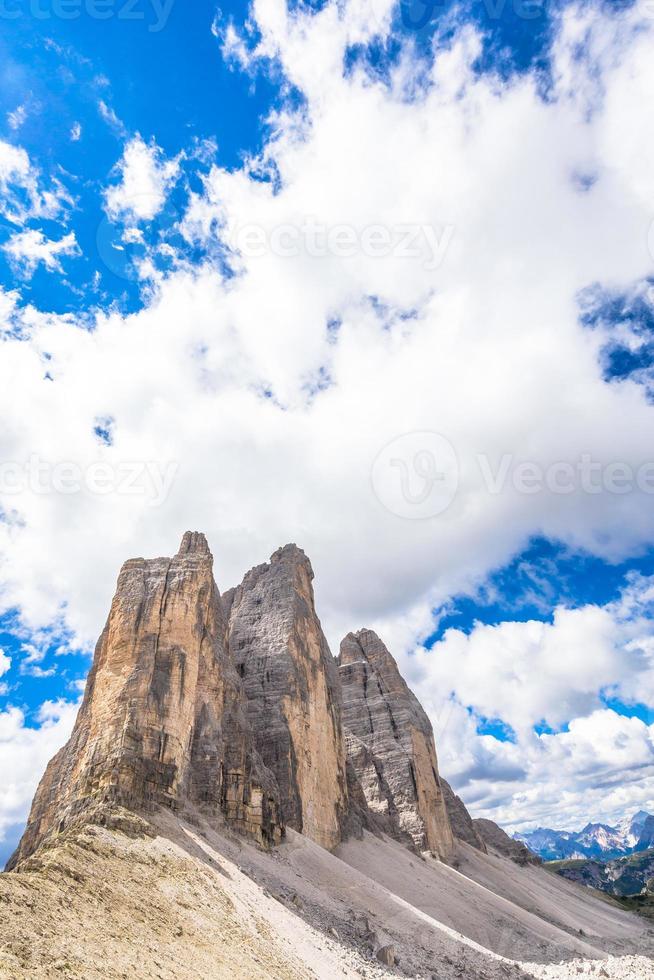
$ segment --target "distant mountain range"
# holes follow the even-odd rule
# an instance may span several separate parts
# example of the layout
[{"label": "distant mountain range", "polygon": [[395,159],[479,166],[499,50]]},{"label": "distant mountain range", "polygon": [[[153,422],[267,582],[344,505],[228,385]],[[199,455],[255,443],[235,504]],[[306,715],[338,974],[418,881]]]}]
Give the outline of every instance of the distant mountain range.
[{"label": "distant mountain range", "polygon": [[625,818],[615,826],[599,823],[589,823],[580,832],[560,831],[547,828],[541,828],[522,834],[514,834],[514,839],[523,843],[534,853],[546,861],[571,860],[589,858],[602,861],[607,861],[650,849],[654,847],[654,815],[642,810],[632,816]]},{"label": "distant mountain range", "polygon": [[591,859],[575,860],[565,860],[547,865],[548,870],[555,871],[567,879],[605,892],[619,898],[641,898],[638,908],[650,915],[654,915],[654,849],[640,852],[635,852],[630,855],[609,861],[600,861]]}]

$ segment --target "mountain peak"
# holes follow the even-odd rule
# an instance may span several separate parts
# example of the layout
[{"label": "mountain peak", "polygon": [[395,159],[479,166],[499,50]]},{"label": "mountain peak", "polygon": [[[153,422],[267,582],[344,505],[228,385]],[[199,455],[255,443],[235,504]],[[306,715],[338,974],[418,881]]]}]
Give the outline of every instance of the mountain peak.
[{"label": "mountain peak", "polygon": [[373,810],[391,836],[410,841],[415,848],[447,859],[453,851],[454,841],[446,802],[440,782],[432,726],[422,707],[401,676],[394,658],[374,630],[364,629],[347,635],[342,642],[337,662],[343,694],[342,715],[347,744],[348,760],[358,779],[368,806]]},{"label": "mountain peak", "polygon": [[195,531],[186,531],[183,536],[179,549],[177,553],[177,557],[182,557],[190,554],[207,555],[211,555],[207,539],[204,533]]},{"label": "mountain peak", "polygon": [[302,565],[306,566],[312,579],[313,577],[313,572],[310,560],[302,548],[296,544],[291,542],[278,548],[271,556],[270,560],[271,564],[286,563]]},{"label": "mountain peak", "polygon": [[614,826],[603,822],[588,822],[581,831],[573,832],[541,828],[521,834],[520,838],[536,853],[546,860],[557,860],[586,857],[604,861],[628,855],[650,846],[654,839],[654,818],[644,810],[639,810],[632,816],[627,816]]},{"label": "mountain peak", "polygon": [[368,628],[362,628],[355,633],[349,632],[341,642],[338,660],[339,667],[362,661],[369,665],[388,683],[406,685],[400,674],[396,661],[377,633]]},{"label": "mountain peak", "polygon": [[602,831],[613,832],[614,828],[607,824],[599,822],[589,822],[585,826],[580,833],[583,834],[588,834],[597,832]]},{"label": "mountain peak", "polygon": [[259,753],[278,781],[285,824],[331,850],[342,841],[348,810],[345,745],[340,722],[340,689],[335,665],[315,609],[310,561],[302,549],[291,543],[275,551],[269,563],[251,569],[231,596],[228,620],[228,647],[246,693],[248,715]]},{"label": "mountain peak", "polygon": [[[91,811],[103,812],[118,805],[140,812],[161,805],[179,811],[201,804],[216,822],[224,819],[234,828],[266,845],[280,841],[284,828],[278,809],[279,792],[273,775],[262,763],[245,716],[245,700],[237,672],[225,647],[223,614],[212,570],[207,540],[200,532],[186,532],[176,559],[129,560],[123,567],[107,623],[98,643],[83,700],[70,740],[51,761],[36,793],[28,824],[12,864],[24,859],[44,840]],[[171,568],[182,563],[184,574],[170,574]]]}]

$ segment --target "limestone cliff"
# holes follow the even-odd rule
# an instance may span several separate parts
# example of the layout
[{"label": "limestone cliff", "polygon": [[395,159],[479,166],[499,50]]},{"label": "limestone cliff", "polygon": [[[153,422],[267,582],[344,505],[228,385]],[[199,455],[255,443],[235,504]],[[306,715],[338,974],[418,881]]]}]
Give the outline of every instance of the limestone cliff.
[{"label": "limestone cliff", "polygon": [[441,777],[441,786],[453,834],[455,838],[469,844],[482,852],[487,854],[487,848],[481,836],[475,827],[475,824],[461,798],[455,794],[448,782]]},{"label": "limestone cliff", "polygon": [[239,671],[248,701],[248,715],[262,759],[277,777],[285,823],[331,850],[341,841],[348,816],[346,757],[340,714],[340,689],[338,672],[314,608],[311,564],[301,549],[289,544],[273,554],[270,563],[253,568],[240,586],[225,597],[225,608],[229,613],[228,634],[229,650]]},{"label": "limestone cliff", "polygon": [[430,851],[445,860],[453,853],[454,841],[439,779],[432,727],[425,712],[401,676],[393,658],[378,636],[370,630],[362,630],[355,634],[349,633],[342,642],[338,660],[343,702],[342,712],[348,755],[357,774],[370,810],[384,818],[388,830],[400,838],[408,838],[417,849]]},{"label": "limestone cliff", "polygon": [[10,867],[32,852],[47,835],[63,827],[85,812],[107,802],[139,811],[156,803],[180,810],[187,800],[225,817],[230,824],[265,844],[281,839],[277,784],[255,751],[246,716],[242,687],[225,648],[225,624],[219,594],[213,578],[213,560],[204,535],[187,532],[174,559],[129,560],[121,570],[108,621],[96,647],[94,662],[71,739],[50,763],[36,793],[27,827]]}]

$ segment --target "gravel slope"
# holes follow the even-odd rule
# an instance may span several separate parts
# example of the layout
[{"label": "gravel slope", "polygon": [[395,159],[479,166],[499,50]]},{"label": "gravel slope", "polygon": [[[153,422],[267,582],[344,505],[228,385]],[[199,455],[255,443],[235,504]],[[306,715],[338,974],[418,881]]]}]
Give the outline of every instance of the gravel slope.
[{"label": "gravel slope", "polygon": [[[637,955],[650,949],[651,937],[638,919],[581,894],[566,881],[561,918],[576,912],[586,921],[593,909],[598,913],[596,930],[583,938],[542,917],[546,901],[555,901],[550,876],[520,882],[519,896],[533,907],[525,910],[488,887],[509,888],[513,872],[496,857],[474,869],[484,884],[431,860],[425,861],[395,843],[370,837],[351,842],[334,855],[291,831],[285,844],[268,854],[235,836],[214,831],[199,818],[183,823],[167,812],[158,815],[155,827],[125,812],[116,830],[93,825],[63,833],[54,846],[42,850],[13,874],[0,875],[0,979],[5,980],[217,980],[298,980],[411,976],[432,980],[505,980],[534,977],[540,980],[564,980],[585,975],[623,980],[654,980],[653,961]],[[376,958],[376,951],[390,942],[399,958],[399,967],[386,969]],[[617,945],[620,929],[623,956],[606,958],[604,950]]]}]

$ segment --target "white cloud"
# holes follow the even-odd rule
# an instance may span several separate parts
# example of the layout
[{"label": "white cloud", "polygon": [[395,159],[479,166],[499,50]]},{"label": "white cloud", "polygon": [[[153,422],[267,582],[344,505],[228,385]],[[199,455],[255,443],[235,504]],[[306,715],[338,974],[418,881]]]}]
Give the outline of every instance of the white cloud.
[{"label": "white cloud", "polygon": [[520,829],[547,826],[563,829],[579,829],[590,820],[612,823],[638,808],[654,809],[654,726],[634,717],[626,717],[606,708],[594,711],[589,716],[573,719],[566,731],[521,738],[516,744],[474,734],[474,721],[456,705],[440,738],[439,762],[446,777],[452,780],[475,816],[488,817],[509,828]]},{"label": "white cloud", "polygon": [[98,110],[101,117],[114,132],[124,138],[127,134],[126,128],[113,109],[102,100],[98,101]]},{"label": "white cloud", "polygon": [[53,180],[48,188],[43,187],[42,176],[24,149],[4,141],[0,140],[0,213],[14,223],[23,225],[28,218],[56,218],[72,201],[71,197],[57,180]]},{"label": "white cloud", "polygon": [[69,737],[79,704],[60,700],[55,702],[47,701],[42,704],[37,716],[38,727],[27,725],[23,712],[17,707],[9,707],[0,713],[0,782],[2,789],[0,796],[0,842],[4,839],[6,831],[26,818],[36,787],[49,760]]},{"label": "white cloud", "polygon": [[24,655],[21,661],[26,664],[38,663],[42,661],[46,654],[46,649],[38,646],[33,643],[22,643],[21,651]]},{"label": "white cloud", "polygon": [[35,664],[21,668],[21,673],[34,678],[41,679],[53,677],[57,672],[56,667],[53,666],[49,668],[43,668]]},{"label": "white cloud", "polygon": [[221,25],[219,17],[216,17],[212,24],[212,33],[220,42],[222,56],[226,63],[234,63],[245,70],[249,66],[251,59],[247,47],[242,38],[231,22],[225,25]]},{"label": "white cloud", "polygon": [[[8,572],[11,592],[28,617],[42,618],[75,593],[68,614],[89,640],[100,624],[116,569],[126,553],[171,550],[185,524],[205,526],[220,557],[218,580],[226,585],[288,537],[300,540],[315,560],[319,593],[332,634],[371,619],[412,622],[407,641],[431,627],[430,610],[455,590],[473,584],[538,530],[613,558],[652,538],[654,519],[648,495],[521,494],[511,486],[493,496],[482,483],[475,454],[550,462],[590,453],[599,461],[649,459],[654,411],[636,385],[605,385],[596,359],[603,336],[578,325],[577,290],[596,280],[629,283],[651,269],[641,205],[631,207],[628,171],[608,174],[582,195],[570,175],[590,164],[601,172],[605,118],[600,111],[586,123],[565,93],[545,105],[528,77],[503,88],[493,80],[476,78],[468,64],[476,49],[469,35],[439,57],[432,73],[437,83],[415,102],[404,100],[405,76],[400,72],[391,91],[360,76],[324,75],[311,59],[326,30],[328,46],[343,44],[338,21],[321,16],[280,44],[292,76],[307,77],[309,126],[283,115],[266,155],[281,175],[280,191],[242,171],[213,171],[196,206],[196,232],[210,236],[214,217],[232,242],[240,226],[253,224],[269,232],[311,220],[325,226],[454,225],[455,233],[443,264],[436,271],[425,268],[425,258],[312,255],[242,257],[239,277],[224,282],[212,271],[178,274],[165,282],[149,308],[134,317],[101,317],[93,334],[71,330],[55,318],[32,324],[32,341],[5,352],[5,458],[14,459],[26,446],[50,459],[90,462],[97,451],[91,420],[109,415],[116,419],[116,441],[106,457],[178,461],[179,475],[165,506],[153,511],[142,498],[26,496],[18,501],[26,526],[3,530],[5,549],[19,557]],[[459,495],[446,513],[430,521],[406,521],[387,511],[371,490],[370,466],[384,444],[410,430],[443,431],[457,449],[461,470]],[[145,192],[142,216],[161,207],[164,165],[155,149],[136,139],[125,154],[113,208]],[[36,392],[29,416],[12,425],[15,385]],[[55,384],[41,397],[44,350]],[[99,528],[92,547],[72,530],[85,525]],[[631,73],[627,55],[610,72]],[[101,551],[99,575],[84,574]],[[641,126],[644,154],[650,145],[647,125]],[[632,43],[652,46],[651,32]],[[76,560],[58,562],[71,547]],[[327,377],[331,386],[313,395]]]},{"label": "white cloud", "polygon": [[4,650],[0,649],[0,677],[7,673],[11,667],[12,662],[10,657],[5,654]]},{"label": "white cloud", "polygon": [[[212,268],[185,269],[156,284],[145,310],[129,316],[100,315],[92,330],[74,328],[70,318],[25,313],[21,337],[5,342],[0,367],[0,457],[23,467],[32,453],[49,465],[148,462],[179,467],[170,493],[159,507],[151,507],[152,494],[24,491],[3,496],[2,507],[16,519],[0,523],[1,601],[35,627],[61,616],[87,645],[99,634],[120,563],[130,555],[171,553],[187,526],[205,529],[215,552],[217,583],[225,589],[285,541],[296,540],[313,558],[319,609],[333,643],[348,629],[377,624],[398,652],[430,633],[436,609],[456,591],[474,587],[537,532],[615,560],[654,539],[654,509],[648,493],[521,492],[511,480],[496,494],[485,484],[478,457],[483,454],[494,471],[505,455],[546,468],[590,455],[599,464],[649,462],[654,441],[654,408],[637,384],[606,384],[597,358],[607,331],[580,326],[577,294],[595,281],[624,289],[652,272],[646,200],[654,155],[654,122],[636,96],[648,84],[654,37],[649,21],[628,32],[625,26],[637,11],[616,20],[596,14],[587,56],[572,57],[575,23],[571,15],[557,44],[558,85],[546,103],[530,76],[502,83],[472,70],[480,39],[465,30],[421,72],[406,58],[395,69],[390,87],[354,68],[345,78],[341,68],[347,44],[384,28],[388,4],[366,22],[363,2],[290,15],[281,1],[254,6],[262,40],[257,56],[277,57],[280,71],[306,95],[300,111],[279,111],[262,158],[233,171],[214,168],[181,226],[188,236],[231,247],[235,276],[223,278]],[[544,709],[557,719],[555,699],[568,698],[565,710],[582,713],[571,733],[585,739],[582,721],[597,718],[599,687],[637,657],[614,638],[621,628],[605,610],[560,611],[553,627],[509,625],[470,638],[450,637],[446,661],[461,655],[466,696],[489,708],[492,698],[521,727]],[[407,432],[440,431],[451,441],[459,461],[459,490],[448,510],[429,520],[408,520],[386,508],[371,484],[371,466],[383,447]],[[118,184],[106,192],[108,213],[135,222],[158,215],[179,165],[137,137],[126,144]],[[489,808],[494,787],[473,785],[471,771],[496,771],[497,800],[520,804],[504,785],[526,767],[519,748],[474,736],[474,720],[455,702],[450,729],[461,731],[459,772]],[[394,236],[408,229],[454,230],[442,262],[436,268],[424,233],[413,256],[361,247],[371,227]],[[475,660],[488,644],[499,675],[521,692],[517,708],[493,684],[486,693],[475,678]],[[596,678],[585,651],[576,667],[562,655],[584,636],[597,645]],[[422,460],[405,457],[409,495],[420,496]],[[95,418],[113,418],[113,445],[100,445],[93,432]],[[338,225],[355,238],[354,253],[344,257],[333,244]],[[647,737],[636,724],[627,729],[636,766]],[[515,681],[501,644],[513,643],[522,672]],[[536,760],[545,745],[566,746],[565,731],[531,745]],[[545,669],[544,687],[523,668],[530,655]],[[246,247],[243,230],[265,236],[263,252]],[[620,120],[640,112],[625,149]],[[580,189],[579,173],[597,177],[587,190]],[[300,247],[288,252],[288,233],[299,233]]]},{"label": "white cloud", "polygon": [[474,706],[480,716],[501,719],[519,732],[529,732],[533,726],[544,722],[555,727],[581,714],[588,714],[599,702],[599,691],[609,685],[618,684],[629,668],[629,657],[618,644],[619,628],[607,609],[587,606],[577,609],[557,608],[552,623],[535,621],[519,622],[503,622],[498,625],[477,625],[469,635],[453,628],[428,652],[419,652],[420,664],[429,675],[431,685],[445,697],[454,690],[462,704]]},{"label": "white cloud", "polygon": [[40,666],[47,652],[47,647],[35,645],[34,643],[23,643],[21,650],[22,656],[20,664],[20,674],[30,676],[36,678],[46,678],[54,676],[57,673],[55,665],[47,669]]},{"label": "white cloud", "polygon": [[178,176],[179,170],[179,158],[168,160],[164,159],[162,152],[154,143],[146,144],[138,134],[126,144],[122,158],[117,167],[120,178],[120,183],[107,189],[105,193],[106,211],[111,218],[129,217],[133,220],[150,221],[156,216],[164,205],[168,191]]},{"label": "white cloud", "polygon": [[70,134],[70,138],[72,142],[76,142],[80,140],[82,133],[82,127],[79,122],[75,122],[71,128]]},{"label": "white cloud", "polygon": [[515,741],[501,741],[491,735],[477,735],[476,729],[478,718],[454,698],[447,703],[438,695],[436,701],[429,701],[434,689],[413,681],[413,688],[428,708],[435,730],[440,770],[462,796],[473,816],[493,819],[509,830],[520,830],[543,826],[578,830],[590,820],[612,823],[639,808],[654,810],[654,726],[634,717],[627,717],[607,708],[597,708],[585,717],[574,718],[564,730],[553,733],[522,732]]},{"label": "white cloud", "polygon": [[[495,626],[477,624],[469,635],[450,629],[430,651],[422,649],[403,660],[403,667],[435,725],[442,769],[480,816],[499,809],[499,818],[514,825],[561,823],[563,813],[568,822],[584,822],[585,818],[615,820],[631,807],[651,806],[654,799],[654,727],[635,717],[625,717],[605,707],[600,695],[632,705],[654,704],[654,644],[652,637],[654,579],[632,576],[619,599],[603,607],[589,605],[576,609],[556,608],[551,622],[503,622]],[[514,742],[477,734],[477,723],[483,719],[499,720],[513,729]],[[533,729],[542,723],[550,728],[538,736]]]},{"label": "white cloud", "polygon": [[15,110],[7,114],[7,120],[9,125],[12,130],[16,130],[20,128],[24,122],[27,116],[27,109],[25,105],[19,105]]},{"label": "white cloud", "polygon": [[12,235],[2,247],[14,264],[27,276],[31,276],[40,263],[49,271],[63,273],[60,258],[66,256],[77,256],[81,254],[74,232],[70,232],[58,241],[48,239],[38,230],[31,229]]},{"label": "white cloud", "polygon": [[15,177],[25,180],[30,174],[31,166],[28,155],[25,150],[1,140],[0,145],[0,179],[4,183]]},{"label": "white cloud", "polygon": [[12,198],[12,185],[26,188],[33,199],[36,194],[36,176],[30,162],[28,154],[21,148],[0,140],[0,202],[2,206],[2,213],[11,216],[14,206]]}]

